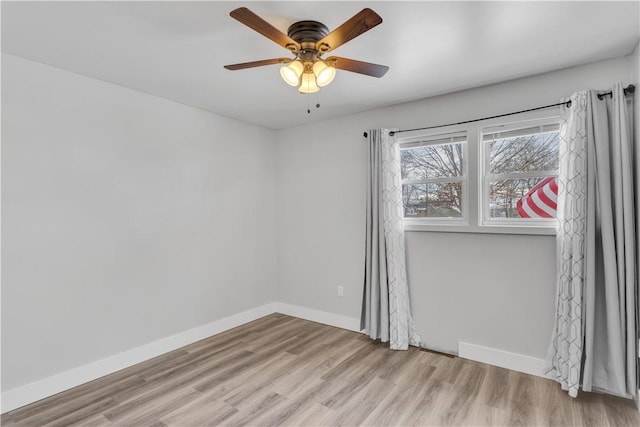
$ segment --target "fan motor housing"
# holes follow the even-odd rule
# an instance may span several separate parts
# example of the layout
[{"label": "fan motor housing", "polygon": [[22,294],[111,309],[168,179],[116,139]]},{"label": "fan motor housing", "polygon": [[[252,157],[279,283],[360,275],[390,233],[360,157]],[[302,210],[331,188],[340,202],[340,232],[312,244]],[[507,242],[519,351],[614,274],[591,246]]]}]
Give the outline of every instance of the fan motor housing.
[{"label": "fan motor housing", "polygon": [[322,23],[315,21],[305,20],[307,21],[302,21],[296,22],[289,27],[287,33],[290,38],[301,44],[309,42],[316,44],[315,43],[325,37],[329,32],[328,28]]}]

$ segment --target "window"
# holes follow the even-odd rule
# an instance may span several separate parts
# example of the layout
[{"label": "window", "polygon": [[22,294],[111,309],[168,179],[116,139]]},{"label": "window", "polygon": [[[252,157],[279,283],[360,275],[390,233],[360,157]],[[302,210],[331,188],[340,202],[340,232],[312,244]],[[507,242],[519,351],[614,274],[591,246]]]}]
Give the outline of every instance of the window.
[{"label": "window", "polygon": [[437,135],[409,140],[403,140],[400,146],[401,154],[401,171],[404,215],[405,219],[420,219],[424,222],[430,220],[435,223],[450,221],[458,222],[466,218],[465,205],[466,179],[466,133]]},{"label": "window", "polygon": [[515,126],[484,129],[482,135],[482,151],[484,155],[484,167],[482,204],[483,208],[482,216],[484,225],[512,225],[555,226],[557,188],[556,181],[559,159],[559,124],[555,122],[524,126]]},{"label": "window", "polygon": [[556,183],[559,161],[559,119],[557,111],[546,110],[512,116],[454,125],[430,131],[415,131],[399,139],[400,149],[404,226],[407,231],[439,231],[526,234],[555,234],[556,199],[558,189]]}]

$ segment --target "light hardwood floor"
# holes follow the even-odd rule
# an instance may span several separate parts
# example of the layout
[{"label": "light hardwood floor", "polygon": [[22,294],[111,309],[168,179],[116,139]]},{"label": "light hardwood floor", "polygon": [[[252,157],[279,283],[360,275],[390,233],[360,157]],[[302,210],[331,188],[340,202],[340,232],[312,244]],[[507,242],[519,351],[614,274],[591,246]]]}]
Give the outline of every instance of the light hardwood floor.
[{"label": "light hardwood floor", "polygon": [[571,399],[552,381],[454,357],[413,349],[399,353],[360,334],[279,314],[274,314],[16,410],[1,416],[2,426],[121,426],[298,425],[302,426],[345,425],[398,426],[403,425],[544,426],[640,426],[640,416],[632,401],[596,394],[581,393],[577,399]]}]

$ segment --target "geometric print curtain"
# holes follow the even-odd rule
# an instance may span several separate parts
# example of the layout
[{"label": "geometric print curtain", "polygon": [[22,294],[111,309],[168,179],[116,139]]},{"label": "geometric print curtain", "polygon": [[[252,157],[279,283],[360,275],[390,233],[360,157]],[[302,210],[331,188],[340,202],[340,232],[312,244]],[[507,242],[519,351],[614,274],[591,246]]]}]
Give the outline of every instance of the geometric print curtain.
[{"label": "geometric print curtain", "polygon": [[575,93],[570,99],[570,107],[562,106],[559,153],[560,157],[559,175],[557,179],[558,190],[557,209],[557,231],[556,235],[557,279],[556,314],[551,344],[548,351],[546,371],[557,379],[563,390],[567,390],[570,396],[576,397],[580,383],[583,348],[583,295],[583,286],[587,266],[584,254],[587,223],[587,142],[586,129],[587,91]]},{"label": "geometric print curtain", "polygon": [[632,398],[637,394],[637,246],[635,231],[639,223],[634,200],[633,139],[633,116],[629,114],[623,86],[620,82],[611,90],[611,98],[596,91],[581,91],[571,97],[571,106],[562,110],[557,210],[557,280],[556,313],[552,338],[547,357],[547,370],[572,397],[576,397],[579,389],[586,391],[599,391]]},{"label": "geometric print curtain", "polygon": [[389,135],[390,129],[375,129],[368,132],[369,153],[366,216],[366,238],[365,275],[361,321],[361,328],[373,339],[379,339],[383,342],[390,342],[390,348],[394,350],[407,350],[409,345],[420,346],[421,336],[416,330],[410,308],[410,299],[406,271],[402,195],[400,171],[400,151],[396,138]]}]

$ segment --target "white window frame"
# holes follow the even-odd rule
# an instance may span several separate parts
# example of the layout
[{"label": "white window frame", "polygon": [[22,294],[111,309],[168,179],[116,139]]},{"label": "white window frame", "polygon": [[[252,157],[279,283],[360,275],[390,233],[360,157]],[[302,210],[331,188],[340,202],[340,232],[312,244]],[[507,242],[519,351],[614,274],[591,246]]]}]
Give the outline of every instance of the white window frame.
[{"label": "white window frame", "polygon": [[489,128],[503,127],[519,128],[532,126],[536,123],[553,122],[560,122],[560,108],[553,108],[469,123],[438,128],[426,131],[415,131],[399,134],[398,141],[401,147],[405,143],[420,140],[434,139],[436,136],[466,132],[467,138],[463,152],[465,157],[463,191],[463,218],[404,218],[404,231],[424,231],[498,234],[551,235],[556,235],[556,219],[543,220],[542,222],[514,219],[516,222],[485,221],[486,216],[483,212],[485,204],[482,200],[484,196],[485,170],[485,150],[482,138],[483,130]]},{"label": "white window frame", "polygon": [[[469,210],[468,197],[469,187],[468,176],[469,178],[468,167],[469,162],[468,155],[468,135],[466,131],[448,131],[443,133],[442,128],[430,133],[422,133],[418,136],[403,138],[398,138],[400,151],[416,148],[415,143],[419,142],[421,146],[431,146],[455,144],[462,144],[462,154],[463,158],[462,171],[462,175],[458,177],[427,178],[422,180],[406,179],[401,180],[401,185],[439,183],[458,182],[462,182],[461,217],[435,217],[413,218],[404,218],[405,227],[412,224],[417,226],[428,225],[432,225],[437,227],[444,226],[466,226],[469,222]],[[465,136],[465,140],[447,142],[446,139],[451,138],[460,137]]]},{"label": "white window frame", "polygon": [[480,199],[479,222],[479,227],[520,227],[539,228],[543,229],[550,228],[555,232],[556,222],[556,218],[491,218],[490,213],[490,184],[491,180],[508,179],[531,178],[557,176],[558,171],[515,172],[494,175],[490,173],[489,167],[490,161],[490,151],[489,147],[490,141],[484,141],[484,135],[487,133],[492,133],[507,132],[522,129],[554,125],[560,126],[560,117],[552,117],[535,120],[530,120],[511,123],[495,126],[483,127],[478,130],[479,152],[479,174],[481,178],[479,192]]}]

